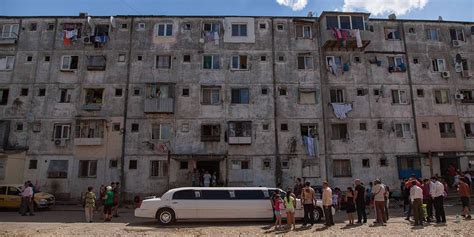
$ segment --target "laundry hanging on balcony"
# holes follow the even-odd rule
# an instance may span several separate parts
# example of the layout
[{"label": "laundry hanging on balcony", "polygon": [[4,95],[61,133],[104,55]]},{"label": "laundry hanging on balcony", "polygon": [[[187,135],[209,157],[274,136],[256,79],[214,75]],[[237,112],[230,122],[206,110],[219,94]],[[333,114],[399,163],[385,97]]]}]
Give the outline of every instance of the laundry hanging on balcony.
[{"label": "laundry hanging on balcony", "polygon": [[77,40],[78,33],[77,29],[73,29],[75,30],[64,30],[63,33],[63,41],[64,45],[70,45],[72,42]]},{"label": "laundry hanging on balcony", "polygon": [[352,112],[352,104],[344,103],[331,103],[332,108],[335,115],[338,119],[343,119],[347,118],[347,112],[348,114],[351,110]]},{"label": "laundry hanging on balcony", "polygon": [[317,138],[314,138],[310,136],[303,136],[303,144],[306,146],[307,150],[309,156],[314,157],[318,157],[319,155],[318,145],[318,141]]},{"label": "laundry hanging on balcony", "polygon": [[355,39],[357,47],[357,48],[361,48],[363,47],[362,38],[361,40],[360,30],[358,29],[350,30],[352,29],[345,29],[333,28],[333,34],[335,38],[339,41],[340,41],[342,47],[346,47],[347,40],[350,39]]}]

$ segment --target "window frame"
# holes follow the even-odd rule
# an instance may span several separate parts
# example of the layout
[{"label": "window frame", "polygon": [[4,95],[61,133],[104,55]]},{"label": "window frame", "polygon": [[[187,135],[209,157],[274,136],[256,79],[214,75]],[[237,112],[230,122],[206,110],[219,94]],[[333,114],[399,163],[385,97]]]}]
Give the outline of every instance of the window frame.
[{"label": "window frame", "polygon": [[[342,140],[342,141],[350,139],[349,138],[349,131],[348,124],[346,123],[335,123],[331,124],[331,140]],[[345,130],[345,137],[341,136],[343,131],[341,131],[341,127],[344,126],[346,127],[342,129]],[[337,131],[334,130],[336,129]]]},{"label": "window frame", "polygon": [[[250,104],[251,98],[250,92],[250,88],[231,88],[231,104],[233,105],[242,104]],[[234,92],[238,92],[238,101],[236,97],[234,101]],[[246,90],[247,94],[247,101],[243,100],[246,98],[243,95]]]},{"label": "window frame", "polygon": [[[435,103],[436,104],[450,104],[451,102],[450,94],[450,90],[448,89],[434,89],[433,92]],[[447,98],[447,101],[444,101],[443,98],[443,93],[447,93],[446,94],[445,98]],[[437,96],[439,92],[440,97],[438,98],[442,99],[438,102]]]},{"label": "window frame", "polygon": [[[221,134],[221,125],[219,124],[201,124],[200,128],[201,128],[200,132],[201,136],[201,142],[220,142]],[[207,133],[206,129],[210,129],[210,135],[206,134],[203,134],[206,132]]]},{"label": "window frame", "polygon": [[[445,59],[441,59],[437,58],[432,60],[432,72],[442,72],[447,71],[447,66],[446,61]],[[444,66],[443,67],[443,70],[440,70],[440,65]],[[441,62],[443,63],[440,63]]]},{"label": "window frame", "polygon": [[[426,39],[428,41],[435,42],[439,42],[440,40],[440,29],[438,28],[434,28],[430,27],[425,29]],[[435,32],[436,37],[431,37],[434,36],[433,32]]]},{"label": "window frame", "polygon": [[[53,139],[55,140],[59,139],[60,140],[70,140],[71,138],[71,124],[67,123],[55,123],[53,126]],[[57,130],[60,129],[59,131],[60,133],[58,138],[57,136]],[[65,135],[66,134],[68,135]]]},{"label": "window frame", "polygon": [[169,171],[168,162],[165,160],[151,160],[150,163],[150,177],[153,178],[164,178],[168,176],[169,175]]},{"label": "window frame", "polygon": [[[248,37],[248,23],[240,23],[235,22],[231,23],[231,37]],[[234,27],[238,28],[237,29],[237,32],[234,32]],[[236,33],[238,34],[233,34]]]},{"label": "window frame", "polygon": [[[412,134],[411,125],[410,123],[396,123],[394,124],[395,136],[398,138],[412,138]],[[397,132],[399,132],[399,127],[401,130],[400,129],[401,133],[401,136],[399,136],[400,134]]]},{"label": "window frame", "polygon": [[12,71],[14,69],[15,63],[15,56],[11,55],[0,55],[0,60],[1,58],[5,58],[4,61],[5,63],[0,64],[0,71]]},{"label": "window frame", "polygon": [[[394,41],[400,41],[401,39],[401,33],[399,28],[397,26],[396,28],[390,27],[386,27],[385,26],[384,31],[385,40]],[[391,33],[392,37],[389,37]],[[396,33],[397,31],[398,33],[398,34]]]},{"label": "window frame", "polygon": [[[221,97],[221,87],[201,87],[201,105],[220,105],[221,103],[222,98]],[[211,91],[209,93],[209,103],[206,102],[208,101],[204,99],[205,95],[205,91],[209,91],[207,90]],[[214,96],[216,92],[217,91],[218,100],[216,101],[214,101]]]},{"label": "window frame", "polygon": [[[173,134],[172,124],[170,123],[153,123],[152,126],[151,132],[152,132],[151,140],[158,141],[156,140],[163,141],[167,141],[172,140]],[[163,134],[163,130],[165,126],[169,126],[169,137],[164,137]],[[155,129],[157,129],[156,126],[158,126],[158,137],[155,137]]]},{"label": "window frame", "polygon": [[[155,26],[155,37],[173,37],[173,23],[166,22],[168,23],[156,23]],[[163,31],[161,35],[160,33],[160,27],[163,26]],[[169,33],[169,28],[171,28]],[[167,34],[170,33],[169,35]]]},{"label": "window frame", "polygon": [[[170,55],[156,55],[155,60],[155,69],[162,70],[168,70],[172,69],[172,56]],[[168,65],[160,65],[160,59],[162,58],[167,58],[168,60]]]},{"label": "window frame", "polygon": [[[352,177],[352,173],[351,160],[349,159],[334,159],[332,163],[333,167],[333,176],[336,177]],[[345,168],[342,166],[346,165],[347,167]]]},{"label": "window frame", "polygon": [[[438,123],[439,131],[441,139],[442,138],[456,138],[456,131],[455,124],[452,122],[442,122]],[[451,129],[448,127],[451,127],[452,131],[453,132],[449,132],[447,131]],[[450,126],[445,126],[448,125]],[[445,132],[442,131],[444,130]]]},{"label": "window frame", "polygon": [[[330,103],[345,103],[345,90],[341,88],[334,88],[330,89]],[[336,100],[333,100],[334,99]]]},{"label": "window frame", "polygon": [[[71,71],[78,70],[79,66],[79,56],[71,55],[63,55],[61,58],[61,66],[60,70],[63,71]],[[65,60],[69,57],[67,65],[65,64]],[[75,67],[72,66],[74,66],[73,62],[76,61]]]},{"label": "window frame", "polygon": [[[79,178],[97,178],[97,160],[79,160],[79,164],[78,175]],[[83,175],[84,170],[83,164],[85,163],[87,164],[86,173],[87,174]]]},{"label": "window frame", "polygon": [[[298,55],[297,58],[297,69],[300,70],[314,70],[314,60],[313,56],[303,55]],[[304,59],[303,60],[303,65],[300,65],[300,58]],[[302,66],[304,67],[299,67]]]},{"label": "window frame", "polygon": [[[247,55],[232,55],[231,58],[231,71],[248,71],[249,69],[249,56]],[[234,60],[237,58],[238,61],[237,62],[238,68],[234,67]],[[245,57],[245,62],[246,60],[245,67],[241,67],[243,66],[242,61],[241,63],[243,57]]]},{"label": "window frame", "polygon": [[[405,105],[409,104],[408,93],[409,92],[405,89],[393,89],[391,90],[392,94],[392,104]],[[402,94],[404,93],[404,101],[402,101]],[[396,93],[397,97],[394,97],[394,93]],[[403,93],[401,93],[402,91]]]},{"label": "window frame", "polygon": [[[202,60],[202,69],[207,70],[217,70],[221,69],[220,56],[218,55],[210,54],[208,55],[203,55]],[[209,68],[206,68],[206,57],[211,57],[211,63]],[[216,65],[217,63],[217,67],[215,67]]]},{"label": "window frame", "polygon": [[[313,38],[312,29],[312,25],[310,24],[295,24],[295,38],[300,39],[311,39]],[[298,34],[301,33],[301,35]],[[306,34],[307,32],[308,34],[308,35]],[[300,30],[298,29],[301,28]]]}]

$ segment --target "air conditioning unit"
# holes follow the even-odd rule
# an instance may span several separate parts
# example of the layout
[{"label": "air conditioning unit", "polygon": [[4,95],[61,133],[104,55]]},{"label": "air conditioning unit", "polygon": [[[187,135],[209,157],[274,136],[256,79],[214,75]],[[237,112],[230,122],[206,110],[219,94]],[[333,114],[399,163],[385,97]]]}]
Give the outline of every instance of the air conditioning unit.
[{"label": "air conditioning unit", "polygon": [[58,146],[62,147],[66,146],[66,140],[64,139],[55,139],[54,142],[56,146]]},{"label": "air conditioning unit", "polygon": [[461,76],[464,78],[468,78],[471,77],[470,71],[465,70],[461,72]]},{"label": "air conditioning unit", "polygon": [[442,71],[441,74],[442,78],[447,79],[450,77],[450,72],[448,71]]},{"label": "air conditioning unit", "polygon": [[463,100],[464,98],[464,94],[463,94],[459,92],[458,91],[455,95],[455,100]]},{"label": "air conditioning unit", "polygon": [[459,40],[452,40],[452,46],[455,47],[460,47],[461,44]]},{"label": "air conditioning unit", "polygon": [[84,45],[85,44],[91,44],[94,42],[91,42],[90,37],[86,36],[83,38]]}]

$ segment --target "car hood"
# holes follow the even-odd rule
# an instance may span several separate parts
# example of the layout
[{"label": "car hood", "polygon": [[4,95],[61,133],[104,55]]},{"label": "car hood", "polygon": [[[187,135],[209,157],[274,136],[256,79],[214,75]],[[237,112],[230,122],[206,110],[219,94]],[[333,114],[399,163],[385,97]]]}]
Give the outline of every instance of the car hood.
[{"label": "car hood", "polygon": [[35,199],[43,199],[54,198],[54,196],[52,194],[43,192],[37,192],[39,193],[35,193],[34,196]]}]

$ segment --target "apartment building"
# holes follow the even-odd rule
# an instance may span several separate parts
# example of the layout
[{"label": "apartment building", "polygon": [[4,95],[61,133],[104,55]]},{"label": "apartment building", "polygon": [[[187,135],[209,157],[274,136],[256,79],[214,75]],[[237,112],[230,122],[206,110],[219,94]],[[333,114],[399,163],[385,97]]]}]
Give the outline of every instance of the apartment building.
[{"label": "apartment building", "polygon": [[96,17],[88,15],[56,17],[1,17],[0,60],[0,182],[19,182],[30,179],[41,188],[67,198],[77,198],[86,187],[120,181],[128,198],[138,195],[162,193],[170,187],[191,186],[193,169],[205,170],[216,174],[219,185],[236,186],[291,186],[297,176],[318,184],[326,179],[336,186],[349,186],[356,177],[366,182],[380,177],[390,186],[397,187],[400,179],[414,173],[419,176],[442,175],[450,163],[462,170],[469,170],[474,161],[474,123],[472,70],[474,22],[374,19],[366,13],[323,12],[319,17],[135,16]]}]

